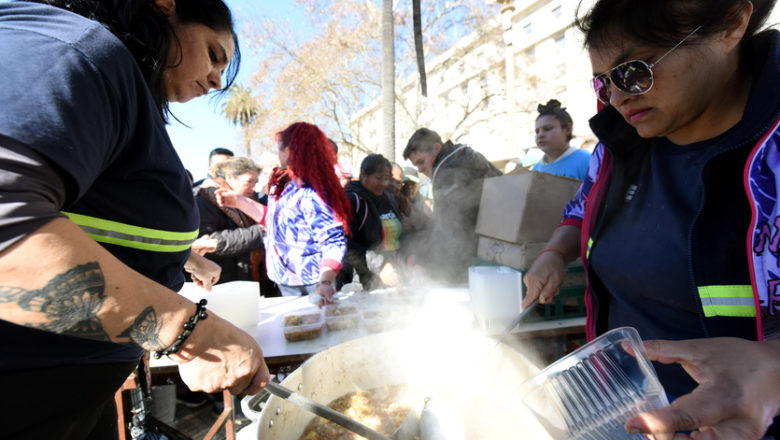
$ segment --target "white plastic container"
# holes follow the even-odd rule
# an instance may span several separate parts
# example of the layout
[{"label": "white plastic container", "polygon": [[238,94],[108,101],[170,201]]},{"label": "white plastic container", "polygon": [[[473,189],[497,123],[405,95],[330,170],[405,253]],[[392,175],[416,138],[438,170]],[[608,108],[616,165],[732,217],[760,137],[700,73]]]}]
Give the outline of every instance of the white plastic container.
[{"label": "white plastic container", "polygon": [[668,399],[651,363],[646,359],[644,347],[637,331],[631,327],[620,327],[604,334],[577,350],[557,361],[521,384],[520,393],[527,407],[532,410],[554,440],[586,440],[599,439],[622,440],[646,440],[643,434],[628,434],[623,427],[628,419],[642,412],[651,411],[668,405]]},{"label": "white plastic container", "polygon": [[506,266],[474,266],[469,268],[469,289],[471,305],[476,320],[485,333],[489,335],[501,333],[522,310],[521,306],[523,293],[522,273]]},{"label": "white plastic container", "polygon": [[208,299],[207,310],[225,319],[253,336],[260,318],[259,286],[257,282],[247,281],[233,281],[214,285],[211,292],[205,290],[198,287],[193,283],[187,281],[178,293],[191,301],[196,302],[203,298]]}]

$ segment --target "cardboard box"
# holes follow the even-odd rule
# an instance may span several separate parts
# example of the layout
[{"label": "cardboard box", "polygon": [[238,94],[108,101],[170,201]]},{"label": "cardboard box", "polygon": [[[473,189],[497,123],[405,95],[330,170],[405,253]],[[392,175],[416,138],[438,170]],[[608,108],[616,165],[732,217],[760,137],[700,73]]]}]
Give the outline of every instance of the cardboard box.
[{"label": "cardboard box", "polygon": [[[543,250],[546,244],[545,242],[537,243],[510,243],[488,237],[480,236],[478,243],[477,256],[482,259],[523,271],[527,271],[533,263],[538,253]],[[583,266],[579,258],[569,264],[572,266]],[[583,272],[581,281],[568,285],[585,284]]]},{"label": "cardboard box", "polygon": [[535,243],[546,242],[560,222],[564,207],[575,195],[581,184],[579,180],[538,172],[519,171],[519,172],[485,179],[480,203],[480,207],[475,230],[477,234],[511,243]]},{"label": "cardboard box", "polygon": [[494,239],[489,237],[480,236],[478,242],[477,256],[482,259],[523,271],[527,270],[532,264],[536,256],[544,247],[547,242],[516,244]]}]

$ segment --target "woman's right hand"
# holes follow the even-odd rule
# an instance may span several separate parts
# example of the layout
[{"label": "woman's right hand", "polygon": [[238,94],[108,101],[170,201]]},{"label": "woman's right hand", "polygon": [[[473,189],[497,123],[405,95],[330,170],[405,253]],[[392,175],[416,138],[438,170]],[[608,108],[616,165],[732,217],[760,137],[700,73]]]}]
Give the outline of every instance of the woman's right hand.
[{"label": "woman's right hand", "polygon": [[559,293],[566,270],[566,263],[562,255],[556,252],[543,252],[537,257],[532,265],[523,278],[524,283],[526,286],[526,293],[522,303],[522,308],[524,309],[529,306],[538,296],[540,303],[545,304],[550,303],[554,297]]},{"label": "woman's right hand", "polygon": [[216,239],[210,238],[208,234],[205,234],[194,241],[192,245],[192,251],[202,256],[208,253],[215,252],[218,244]]},{"label": "woman's right hand", "polygon": [[220,317],[210,313],[207,319],[200,321],[191,335],[185,342],[181,352],[169,356],[178,364],[180,377],[191,390],[212,393],[227,389],[233,394],[241,397],[258,393],[269,382],[269,370],[264,360],[262,350],[253,337]]},{"label": "woman's right hand", "polygon": [[217,202],[220,207],[239,208],[239,194],[231,190],[220,188],[215,191],[216,198]]}]

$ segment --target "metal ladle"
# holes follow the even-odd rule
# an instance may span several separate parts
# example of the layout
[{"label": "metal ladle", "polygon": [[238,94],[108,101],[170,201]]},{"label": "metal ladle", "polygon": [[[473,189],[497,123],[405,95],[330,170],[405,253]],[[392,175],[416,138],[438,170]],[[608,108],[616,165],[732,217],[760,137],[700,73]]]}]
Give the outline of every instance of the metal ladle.
[{"label": "metal ladle", "polygon": [[303,396],[281,385],[274,382],[269,382],[265,389],[272,394],[314,414],[324,418],[341,426],[370,440],[413,440],[415,434],[418,429],[418,421],[415,409],[411,409],[405,420],[394,434],[389,437],[374,430],[332,409],[313,400]]}]

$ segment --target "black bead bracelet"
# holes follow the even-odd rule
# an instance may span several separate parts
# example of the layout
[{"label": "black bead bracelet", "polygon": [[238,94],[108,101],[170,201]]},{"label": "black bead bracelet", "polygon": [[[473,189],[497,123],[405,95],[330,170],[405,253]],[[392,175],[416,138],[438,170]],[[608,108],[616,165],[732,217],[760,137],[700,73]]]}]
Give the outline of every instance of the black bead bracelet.
[{"label": "black bead bracelet", "polygon": [[184,341],[190,336],[199,320],[205,320],[208,316],[206,309],[207,299],[202,299],[196,304],[197,309],[194,315],[187,322],[183,324],[184,330],[177,338],[175,342],[169,347],[161,351],[154,351],[153,354],[155,360],[165,356],[179,352]]}]

